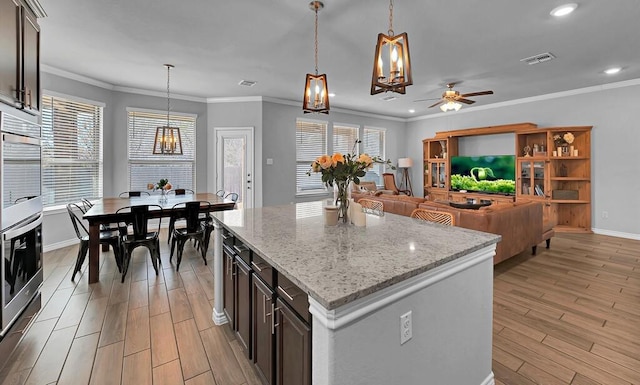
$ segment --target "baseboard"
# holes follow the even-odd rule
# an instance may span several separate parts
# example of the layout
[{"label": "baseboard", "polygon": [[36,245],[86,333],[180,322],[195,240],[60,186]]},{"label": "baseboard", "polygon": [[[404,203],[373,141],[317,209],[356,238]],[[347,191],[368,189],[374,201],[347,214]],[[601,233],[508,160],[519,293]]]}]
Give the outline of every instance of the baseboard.
[{"label": "baseboard", "polygon": [[494,376],[493,372],[490,372],[489,376],[480,384],[482,385],[495,385]]},{"label": "baseboard", "polygon": [[70,239],[54,243],[46,245],[43,245],[43,252],[47,252],[77,244],[80,241],[76,238],[71,238],[73,239]]},{"label": "baseboard", "polygon": [[610,236],[629,239],[636,240],[640,240],[640,234],[629,233],[623,232],[614,231],[602,229],[592,228],[593,232],[596,234]]}]

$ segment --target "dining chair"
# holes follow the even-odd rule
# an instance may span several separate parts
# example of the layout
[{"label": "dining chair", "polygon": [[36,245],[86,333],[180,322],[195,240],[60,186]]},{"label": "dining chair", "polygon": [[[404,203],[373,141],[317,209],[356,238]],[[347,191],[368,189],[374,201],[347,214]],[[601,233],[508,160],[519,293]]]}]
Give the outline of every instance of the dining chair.
[{"label": "dining chair", "polygon": [[421,208],[417,208],[411,213],[410,217],[432,222],[453,226],[455,225],[455,220],[454,215],[448,212],[432,210]]},{"label": "dining chair", "polygon": [[363,211],[380,216],[384,215],[384,206],[383,202],[371,199],[365,198],[360,198],[357,203],[363,207]]},{"label": "dining chair", "polygon": [[[172,233],[170,260],[171,261],[175,250],[177,246],[177,258],[176,271],[178,271],[181,262],[185,244],[187,240],[192,239],[196,241],[196,248],[201,252],[205,265],[207,265],[205,243],[205,229],[200,217],[200,211],[204,208],[209,212],[211,204],[207,201],[192,201],[175,204],[172,209],[172,218],[181,219],[185,219],[185,227],[173,228]],[[179,209],[184,208],[184,210]]]},{"label": "dining chair", "polygon": [[224,195],[224,199],[229,199],[233,201],[233,202],[237,202],[237,201],[239,197],[238,193],[232,192],[230,193],[228,193],[225,197]]},{"label": "dining chair", "polygon": [[216,195],[220,197],[224,197],[226,194],[227,193],[223,190],[218,190],[216,193]]},{"label": "dining chair", "polygon": [[173,194],[177,196],[182,195],[190,194],[194,194],[194,191],[190,189],[181,188],[177,188],[169,191],[169,194]]},{"label": "dining chair", "polygon": [[150,193],[146,191],[126,191],[119,194],[120,199],[121,198],[129,198],[133,197],[150,196]]},{"label": "dining chair", "polygon": [[391,190],[395,196],[401,193],[407,195],[411,196],[412,195],[410,190],[401,190],[397,188],[395,181],[395,174],[393,173],[383,173],[384,189],[387,190]]},{"label": "dining chair", "polygon": [[[87,229],[78,215],[77,212],[84,212],[82,207],[80,205],[73,203],[67,204],[67,210],[73,225],[77,237],[80,241],[80,244],[74,270],[70,281],[74,281],[75,276],[81,269],[89,249],[89,234]],[[116,230],[100,230],[100,243],[109,245],[112,247],[116,262],[119,272],[122,272],[122,258],[123,250],[119,232]]]},{"label": "dining chair", "polygon": [[125,215],[120,226],[123,230],[121,234],[121,238],[124,251],[122,262],[122,277],[121,282],[124,282],[133,250],[140,246],[146,247],[149,251],[154,269],[157,276],[159,272],[158,267],[161,263],[160,252],[159,237],[162,214],[157,220],[157,229],[153,230],[149,230],[150,211],[155,209],[162,211],[162,207],[158,205],[140,205],[138,206],[128,206],[121,208],[116,211],[116,215],[123,213],[129,213],[129,215]]}]

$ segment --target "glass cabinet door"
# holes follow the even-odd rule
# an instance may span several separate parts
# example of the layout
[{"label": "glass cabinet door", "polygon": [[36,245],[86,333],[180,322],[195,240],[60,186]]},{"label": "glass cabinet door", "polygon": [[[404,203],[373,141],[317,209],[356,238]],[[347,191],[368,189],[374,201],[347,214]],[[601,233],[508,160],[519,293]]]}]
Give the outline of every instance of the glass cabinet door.
[{"label": "glass cabinet door", "polygon": [[446,171],[444,162],[432,162],[430,165],[430,186],[436,188],[444,188],[446,183]]},{"label": "glass cabinet door", "polygon": [[546,165],[544,161],[520,161],[520,183],[519,187],[521,195],[541,197],[545,197],[546,189],[545,181]]}]

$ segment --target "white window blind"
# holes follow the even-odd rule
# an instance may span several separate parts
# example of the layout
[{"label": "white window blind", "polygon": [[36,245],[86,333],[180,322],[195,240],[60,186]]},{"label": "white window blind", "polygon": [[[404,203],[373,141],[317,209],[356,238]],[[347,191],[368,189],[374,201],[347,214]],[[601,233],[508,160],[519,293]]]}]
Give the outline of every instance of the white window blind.
[{"label": "white window blind", "polygon": [[65,204],[78,201],[82,198],[102,197],[103,189],[103,178],[102,173],[103,165],[101,139],[102,131],[103,107],[88,103],[64,99],[66,98],[43,95],[42,106],[42,191],[43,203],[45,207]]},{"label": "white window blind", "polygon": [[359,150],[357,146],[354,147],[355,142],[358,138],[358,127],[345,125],[333,124],[333,153],[338,152],[344,155],[352,153],[358,154]]},{"label": "white window blind", "polygon": [[[385,155],[385,129],[369,128],[365,127],[364,132],[364,138],[362,139],[363,153],[365,153],[372,157],[379,156],[382,160],[386,160]],[[384,171],[384,165],[380,164],[374,164],[373,168],[367,171],[366,176],[361,180],[368,181],[374,181],[377,185],[382,185],[382,174]]]},{"label": "white window blind", "polygon": [[146,190],[149,183],[157,184],[160,179],[168,179],[173,188],[183,188],[195,190],[195,135],[196,117],[192,116],[174,114],[170,115],[169,123],[170,127],[179,127],[183,150],[183,155],[153,154],[153,146],[157,127],[167,125],[167,118],[166,114],[144,111],[128,110],[128,146],[129,168],[129,187],[130,191]]},{"label": "white window blind", "polygon": [[325,188],[321,180],[321,173],[312,173],[310,176],[305,175],[310,168],[312,162],[318,157],[327,153],[327,122],[315,122],[297,119],[296,123],[296,183],[297,193],[314,192],[324,192]]}]

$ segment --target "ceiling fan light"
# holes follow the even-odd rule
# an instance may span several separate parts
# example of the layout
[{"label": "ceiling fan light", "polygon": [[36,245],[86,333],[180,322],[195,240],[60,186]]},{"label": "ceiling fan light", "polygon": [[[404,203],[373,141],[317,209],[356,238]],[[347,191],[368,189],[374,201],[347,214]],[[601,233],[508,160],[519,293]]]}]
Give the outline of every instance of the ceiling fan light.
[{"label": "ceiling fan light", "polygon": [[440,106],[440,109],[444,112],[446,112],[452,110],[459,111],[462,106],[463,105],[459,103],[454,101],[448,101]]},{"label": "ceiling fan light", "polygon": [[557,7],[553,9],[550,13],[552,16],[557,17],[562,17],[567,15],[573,12],[578,6],[578,4],[574,3],[569,3]]}]

